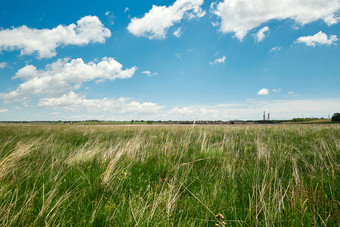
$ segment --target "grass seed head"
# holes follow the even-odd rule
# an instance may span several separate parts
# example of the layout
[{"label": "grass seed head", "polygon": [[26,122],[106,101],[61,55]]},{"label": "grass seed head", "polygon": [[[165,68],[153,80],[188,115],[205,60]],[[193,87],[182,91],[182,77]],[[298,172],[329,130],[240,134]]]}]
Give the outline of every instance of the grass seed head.
[{"label": "grass seed head", "polygon": [[219,214],[216,215],[216,218],[220,221],[221,221],[225,218],[224,217],[223,215],[219,213]]}]

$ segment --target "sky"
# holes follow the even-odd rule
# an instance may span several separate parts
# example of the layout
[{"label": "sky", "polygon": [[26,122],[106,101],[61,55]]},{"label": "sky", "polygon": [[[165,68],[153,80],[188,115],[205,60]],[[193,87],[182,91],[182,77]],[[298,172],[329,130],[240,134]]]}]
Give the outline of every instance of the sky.
[{"label": "sky", "polygon": [[271,114],[271,119],[288,119],[300,117],[328,117],[340,110],[340,0],[218,0],[136,0],[94,1],[34,0],[30,1],[0,0],[0,121],[43,120],[210,120],[262,120],[263,111]]}]

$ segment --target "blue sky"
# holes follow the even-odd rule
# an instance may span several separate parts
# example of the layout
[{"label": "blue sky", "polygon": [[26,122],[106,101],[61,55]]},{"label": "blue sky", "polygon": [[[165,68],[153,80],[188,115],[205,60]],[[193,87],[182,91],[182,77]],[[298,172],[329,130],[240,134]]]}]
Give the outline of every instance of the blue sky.
[{"label": "blue sky", "polygon": [[51,1],[18,1],[0,0],[0,120],[81,120],[92,119],[115,120],[187,120],[200,119],[204,120],[261,119],[263,111],[270,112],[273,119],[289,119],[297,117],[326,117],[340,111],[340,53],[339,49],[340,27],[340,0],[317,0],[308,2],[301,0],[274,1],[264,0],[222,0],[218,1],[196,0],[139,1],[133,0],[99,1]]}]

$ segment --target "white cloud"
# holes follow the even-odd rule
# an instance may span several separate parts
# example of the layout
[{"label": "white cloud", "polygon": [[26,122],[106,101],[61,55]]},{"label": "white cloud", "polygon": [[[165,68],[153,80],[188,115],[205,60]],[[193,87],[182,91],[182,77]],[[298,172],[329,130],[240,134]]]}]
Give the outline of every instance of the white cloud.
[{"label": "white cloud", "polygon": [[180,58],[181,58],[181,54],[177,52],[175,52],[174,55],[175,57]]},{"label": "white cloud", "polygon": [[209,62],[209,64],[217,64],[224,63],[226,59],[226,58],[224,55],[223,57],[215,59],[214,62]]},{"label": "white cloud", "polygon": [[107,99],[109,98],[97,99],[88,99],[73,92],[68,93],[56,98],[41,98],[37,106],[41,107],[45,107],[57,110],[60,110],[76,112],[101,113],[112,113],[116,114],[133,113],[142,113],[140,114],[156,113],[164,107],[160,106],[155,103],[147,102],[142,103],[129,99],[131,98]]},{"label": "white cloud", "polygon": [[175,37],[179,38],[180,37],[182,33],[181,28],[179,28],[173,33]]},{"label": "white cloud", "polygon": [[276,52],[280,51],[282,47],[280,46],[276,46],[272,48],[271,49],[269,52],[270,53]]},{"label": "white cloud", "polygon": [[108,11],[105,13],[105,15],[108,19],[108,23],[111,25],[114,25],[114,14],[112,12]]},{"label": "white cloud", "polygon": [[125,13],[129,11],[129,8],[127,6],[124,10],[124,14]]},{"label": "white cloud", "polygon": [[8,112],[8,109],[0,109],[0,113],[4,113]]},{"label": "white cloud", "polygon": [[218,113],[218,111],[204,107],[199,107],[190,106],[186,107],[176,107],[172,108],[169,112],[170,116],[175,116],[176,119],[179,115],[183,119],[187,119],[185,120],[192,119],[196,119],[198,116],[199,118],[198,119],[210,119],[215,117],[212,117]]},{"label": "white cloud", "polygon": [[144,71],[141,72],[141,73],[146,75],[150,77],[158,75],[158,73],[157,72],[153,73],[149,72],[151,71],[146,70]]},{"label": "white cloud", "polygon": [[299,95],[295,92],[291,91],[287,93],[288,95],[288,97],[295,98],[293,97],[298,97]]},{"label": "white cloud", "polygon": [[268,95],[269,93],[268,89],[264,88],[258,91],[260,92],[256,93],[259,95]]},{"label": "white cloud", "polygon": [[2,69],[6,67],[7,67],[7,63],[5,62],[0,62],[0,69]]},{"label": "white cloud", "polygon": [[271,90],[275,93],[279,93],[281,90],[281,88],[277,88],[279,89],[273,89]]},{"label": "white cloud", "polygon": [[[105,120],[133,120],[131,119],[155,120],[233,120],[237,119],[242,120],[262,120],[263,111],[269,112],[272,119],[291,119],[295,117],[300,117],[302,112],[305,117],[326,117],[330,114],[338,112],[340,105],[340,99],[297,99],[275,100],[248,100],[243,102],[233,103],[223,103],[216,105],[196,105],[171,107],[167,108],[152,102],[139,102],[130,98],[121,98],[115,99],[109,98],[95,99],[91,99],[73,92],[70,92],[56,98],[42,98],[37,105],[41,108],[47,108],[54,112],[60,113],[60,115],[48,114],[40,117],[40,119],[71,120],[101,119]],[[37,117],[33,117],[32,120],[37,119]],[[28,115],[26,120],[30,120]],[[13,120],[13,118],[8,118],[8,120]]]},{"label": "white cloud", "polygon": [[205,15],[205,11],[202,10],[201,6],[204,0],[178,0],[172,5],[168,6],[159,6],[153,5],[151,10],[145,14],[143,18],[132,18],[128,26],[129,32],[136,36],[142,36],[146,37],[150,39],[163,39],[166,37],[167,29],[171,28],[175,23],[179,23],[185,16],[189,19],[202,17]]},{"label": "white cloud", "polygon": [[37,70],[35,66],[31,65],[28,65],[20,69],[12,79],[20,79],[25,81],[19,85],[16,90],[8,93],[0,93],[0,99],[3,99],[5,103],[16,102],[22,102],[24,103],[28,101],[32,95],[55,97],[66,93],[67,92],[78,89],[82,83],[94,80],[105,80],[126,79],[132,77],[136,70],[136,67],[134,67],[124,70],[122,65],[112,58],[105,57],[99,62],[97,64],[93,62],[86,63],[80,58],[69,61],[69,59],[60,59],[53,63],[47,66],[42,70]]},{"label": "white cloud", "polygon": [[249,100],[246,102],[241,102],[237,104],[231,103],[227,103],[216,105],[190,106],[178,107],[173,108],[163,115],[163,119],[182,120],[233,120],[237,119],[242,120],[262,120],[263,111],[269,112],[271,116],[271,119],[290,119],[301,116],[301,112],[307,117],[325,117],[330,113],[334,113],[338,111],[340,107],[340,99],[296,99],[290,100],[279,100],[267,101]]},{"label": "white cloud", "polygon": [[318,33],[312,36],[306,36],[300,37],[295,41],[298,43],[304,43],[305,45],[315,47],[317,44],[322,45],[329,45],[336,44],[336,43],[338,39],[336,35],[330,35],[328,38],[327,34],[324,33],[320,31]]},{"label": "white cloud", "polygon": [[52,112],[48,114],[51,114],[49,115],[56,116],[61,116],[61,113],[57,112]]},{"label": "white cloud", "polygon": [[329,25],[335,24],[339,22],[339,17],[337,17],[337,13],[340,9],[340,0],[312,0],[314,1],[306,0],[270,0],[272,1],[264,0],[225,0],[219,3],[215,2],[211,4],[211,11],[220,18],[220,31],[224,33],[235,33],[235,35],[240,41],[244,38],[250,30],[255,28],[266,22],[275,19],[280,20],[287,19],[291,19],[301,25],[307,24],[320,19],[324,21]]},{"label": "white cloud", "polygon": [[215,27],[219,26],[221,24],[218,22],[211,22],[212,26]]},{"label": "white cloud", "polygon": [[91,43],[104,43],[106,38],[111,36],[110,30],[104,27],[100,20],[95,16],[86,16],[77,21],[77,24],[71,24],[67,26],[60,25],[52,29],[39,29],[29,28],[25,25],[20,27],[0,30],[0,51],[7,50],[5,51],[21,50],[21,55],[29,55],[37,53],[37,58],[47,58],[56,56],[56,49],[58,46],[71,45],[85,45]]},{"label": "white cloud", "polygon": [[262,39],[264,39],[266,35],[265,32],[266,34],[269,30],[269,27],[267,26],[265,26],[256,33],[256,38],[257,42],[260,42],[264,40]]}]

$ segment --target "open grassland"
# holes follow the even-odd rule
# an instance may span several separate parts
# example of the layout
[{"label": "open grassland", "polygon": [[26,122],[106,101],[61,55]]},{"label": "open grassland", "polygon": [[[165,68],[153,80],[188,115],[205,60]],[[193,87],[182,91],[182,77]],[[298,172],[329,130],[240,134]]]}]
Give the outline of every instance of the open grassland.
[{"label": "open grassland", "polygon": [[[340,224],[339,197],[340,125],[203,126],[94,126],[0,125],[0,226],[7,226],[148,226],[274,226],[299,226],[303,225],[336,226]],[[216,218],[218,213],[223,214],[224,219]]]}]

